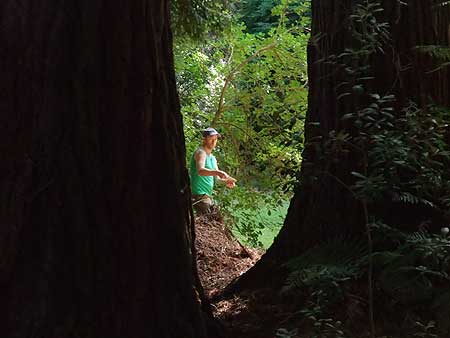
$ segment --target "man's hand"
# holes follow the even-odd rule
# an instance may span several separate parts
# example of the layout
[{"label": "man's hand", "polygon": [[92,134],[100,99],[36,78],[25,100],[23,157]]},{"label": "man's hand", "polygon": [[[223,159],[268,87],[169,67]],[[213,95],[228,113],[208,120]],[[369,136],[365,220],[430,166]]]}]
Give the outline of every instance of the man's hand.
[{"label": "man's hand", "polygon": [[235,182],[231,181],[229,181],[226,183],[226,187],[232,189],[230,188],[234,188],[236,186]]},{"label": "man's hand", "polygon": [[217,175],[222,182],[226,182],[225,183],[228,188],[233,188],[236,186],[235,182],[237,181],[236,179],[230,176],[225,172],[220,170],[217,170]]},{"label": "man's hand", "polygon": [[226,184],[227,188],[233,188],[237,185],[235,183],[237,180],[236,179],[230,176],[228,176],[228,178],[226,180]]}]

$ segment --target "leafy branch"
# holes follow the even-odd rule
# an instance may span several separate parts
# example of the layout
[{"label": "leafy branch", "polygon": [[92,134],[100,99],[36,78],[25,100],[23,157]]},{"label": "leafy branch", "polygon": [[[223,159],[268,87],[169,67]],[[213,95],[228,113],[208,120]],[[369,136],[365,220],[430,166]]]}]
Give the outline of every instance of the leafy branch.
[{"label": "leafy branch", "polygon": [[261,48],[256,51],[250,56],[233,68],[231,70],[224,80],[224,84],[221,91],[218,105],[217,110],[211,123],[212,127],[216,125],[222,114],[224,106],[225,93],[228,87],[231,82],[240,71],[249,63],[255,59],[260,55],[265,52],[274,48],[277,46],[275,41],[268,45]]}]

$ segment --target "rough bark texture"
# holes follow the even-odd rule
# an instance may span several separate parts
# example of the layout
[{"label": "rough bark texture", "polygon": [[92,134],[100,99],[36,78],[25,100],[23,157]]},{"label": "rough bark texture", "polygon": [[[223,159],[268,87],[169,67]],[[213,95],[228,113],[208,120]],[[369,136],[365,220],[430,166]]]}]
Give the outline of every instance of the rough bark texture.
[{"label": "rough bark texture", "polygon": [[[449,67],[440,71],[430,73],[437,65],[431,58],[416,51],[414,47],[422,45],[443,45],[450,46],[450,6],[435,6],[442,1],[426,0],[410,0],[405,7],[400,1],[381,1],[384,10],[380,15],[379,21],[389,22],[391,35],[390,46],[382,53],[377,54],[369,60],[376,78],[370,84],[372,92],[383,94],[396,94],[398,108],[404,107],[411,100],[422,106],[432,101],[442,105],[450,106],[450,76]],[[330,238],[338,236],[344,237],[363,233],[365,229],[360,205],[345,188],[332,177],[322,176],[315,184],[307,184],[310,171],[304,166],[301,175],[302,186],[292,200],[283,228],[272,246],[257,265],[239,280],[234,287],[241,288],[279,282],[284,275],[280,272],[281,264],[303,252],[310,247]],[[356,1],[344,0],[313,0],[312,5],[312,37],[308,52],[309,76],[309,107],[306,124],[306,143],[310,142],[315,135],[327,135],[330,130],[341,128],[340,119],[343,114],[350,111],[353,101],[349,100],[337,100],[336,86],[344,80],[333,64],[323,62],[331,55],[339,55],[346,48],[354,46],[349,26],[348,17]],[[327,169],[348,185],[351,181],[350,171],[355,168],[356,158],[350,157],[332,165]],[[314,149],[306,147],[303,156],[305,162],[315,163]],[[316,127],[311,127],[310,122],[320,122],[320,130]]]},{"label": "rough bark texture", "polygon": [[53,1],[49,0],[2,0],[0,4],[0,108],[1,112],[0,135],[0,220],[0,336],[11,338],[117,337],[200,338],[206,336],[193,270],[190,241],[190,202],[181,116],[179,110],[172,60],[168,1],[132,0],[128,1],[102,0]]}]

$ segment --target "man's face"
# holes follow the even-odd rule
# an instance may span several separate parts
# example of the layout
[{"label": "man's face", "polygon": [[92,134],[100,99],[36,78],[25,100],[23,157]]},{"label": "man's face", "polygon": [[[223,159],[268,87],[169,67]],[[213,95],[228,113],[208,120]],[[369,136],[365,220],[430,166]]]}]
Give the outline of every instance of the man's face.
[{"label": "man's face", "polygon": [[218,135],[211,135],[213,136],[208,136],[204,137],[204,145],[210,149],[214,149],[216,145],[218,137]]}]

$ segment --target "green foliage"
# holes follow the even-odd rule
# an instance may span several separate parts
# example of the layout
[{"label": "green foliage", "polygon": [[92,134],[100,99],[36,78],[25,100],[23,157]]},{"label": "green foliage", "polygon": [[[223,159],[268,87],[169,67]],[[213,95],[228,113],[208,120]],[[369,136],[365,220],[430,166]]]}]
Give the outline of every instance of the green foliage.
[{"label": "green foliage", "polygon": [[288,19],[289,24],[295,25],[298,20],[305,16],[310,17],[310,0],[282,0],[244,0],[237,5],[239,14],[245,24],[247,32],[254,34],[262,33],[265,34],[278,25],[280,21],[272,14],[282,11],[284,16]]},{"label": "green foliage", "polygon": [[392,297],[405,304],[417,304],[423,302],[427,302],[430,304],[438,300],[443,296],[442,291],[450,288],[449,268],[450,258],[450,241],[441,235],[433,235],[423,232],[418,232],[408,235],[404,235],[403,239],[395,249],[386,251],[377,252],[373,254],[376,269],[379,271],[379,280],[381,288]]},{"label": "green foliage", "polygon": [[359,173],[354,175],[359,179],[354,183],[354,188],[358,195],[370,201],[377,201],[389,196],[392,200],[412,204],[423,204],[445,210],[449,208],[450,182],[450,174],[447,169],[450,162],[450,150],[446,141],[447,129],[450,122],[450,115],[448,109],[433,107],[419,109],[413,104],[403,110],[399,117],[388,104],[390,100],[373,95],[374,101],[355,116],[355,124],[360,125],[363,131],[359,137],[354,139],[359,147],[367,150],[368,169],[365,174]]},{"label": "green foliage", "polygon": [[[285,288],[289,291],[301,290],[309,292],[310,297],[302,312],[314,318],[327,318],[327,310],[344,299],[350,290],[345,289],[347,281],[356,280],[366,273],[364,266],[369,266],[368,277],[369,308],[372,337],[375,333],[372,293],[380,290],[396,300],[398,306],[410,306],[424,318],[428,318],[420,306],[437,313],[437,309],[444,313],[442,317],[448,319],[450,311],[449,303],[437,301],[450,297],[449,261],[448,240],[440,236],[419,233],[408,235],[384,225],[377,224],[377,228],[382,230],[384,238],[392,237],[386,243],[396,244],[393,249],[372,254],[372,231],[376,227],[369,222],[371,206],[385,205],[388,200],[410,204],[422,204],[441,213],[449,209],[450,183],[450,173],[448,169],[450,162],[449,141],[450,109],[431,105],[419,108],[412,101],[407,108],[399,110],[395,96],[376,93],[370,91],[374,75],[369,65],[371,57],[389,45],[389,27],[386,23],[378,21],[379,14],[383,9],[378,1],[360,1],[355,4],[349,21],[353,36],[353,45],[338,55],[332,55],[319,61],[333,65],[333,71],[342,75],[342,82],[336,87],[338,106],[343,108],[340,112],[341,118],[336,129],[314,138],[308,146],[314,147],[314,162],[310,164],[316,174],[316,181],[325,174],[333,178],[359,201],[365,216],[369,249],[363,260],[355,261],[360,255],[356,252],[349,251],[348,262],[338,254],[324,252],[325,261],[314,262],[320,255],[311,252],[301,259],[305,263],[292,266]],[[340,162],[350,160],[352,172],[332,172]],[[416,334],[425,336],[434,334],[424,326]],[[374,280],[377,288],[371,288]]]},{"label": "green foliage", "polygon": [[380,2],[376,1],[363,1],[365,2],[356,3],[354,7],[353,12],[350,16],[351,29],[353,37],[359,44],[357,49],[352,50],[352,54],[357,51],[356,57],[360,60],[376,51],[383,51],[383,47],[386,41],[390,40],[389,27],[388,22],[380,22],[378,19],[378,13],[383,12],[384,10]]},{"label": "green foliage", "polygon": [[206,52],[198,48],[197,43],[184,41],[178,41],[174,47],[176,75],[182,113],[184,121],[184,130],[185,134],[188,160],[200,143],[201,135],[199,131],[209,125],[210,115],[214,111],[216,104],[215,99],[220,91],[221,79],[219,75],[221,73],[220,64],[216,64]]},{"label": "green foliage", "polygon": [[[297,9],[298,21],[287,18],[285,8],[288,2],[284,1],[272,9],[277,26],[264,35],[247,33],[244,25],[235,23],[219,37],[211,35],[209,40],[203,42],[183,40],[177,40],[174,47],[176,72],[184,123],[188,161],[201,140],[199,130],[213,124],[223,134],[215,151],[219,167],[238,179],[238,188],[231,191],[219,189],[216,198],[222,205],[222,211],[237,223],[237,230],[253,245],[261,245],[260,237],[263,229],[269,227],[271,233],[280,227],[278,220],[276,226],[260,220],[255,215],[265,202],[272,213],[276,204],[289,198],[289,191],[293,185],[300,167],[303,142],[303,122],[307,106],[307,89],[306,46],[308,41],[307,22],[300,15],[304,9]],[[260,196],[278,196],[268,198]]]},{"label": "green foliage", "polygon": [[199,141],[198,130],[207,126],[214,122],[226,137],[220,141],[222,151],[218,155],[221,164],[238,172],[240,181],[261,187],[291,186],[299,169],[301,159],[303,120],[306,111],[307,93],[306,47],[308,36],[302,26],[286,28],[281,25],[270,31],[266,37],[245,33],[244,25],[232,25],[230,32],[218,39],[213,39],[203,45],[181,41],[175,45],[175,64],[177,72],[177,78],[184,121],[187,147],[189,153],[196,147]]},{"label": "green foliage", "polygon": [[358,267],[367,254],[367,245],[359,239],[347,239],[343,238],[341,239],[336,239],[320,245],[309,250],[300,256],[289,261],[285,266],[290,270],[298,271],[313,266],[346,266],[346,268]]},{"label": "green foliage", "polygon": [[383,10],[380,4],[376,1],[357,3],[354,11],[350,18],[352,32],[357,46],[348,48],[341,54],[331,56],[326,60],[345,74],[345,80],[337,86],[338,100],[342,101],[352,99],[351,110],[342,112],[340,130],[332,130],[319,145],[325,167],[332,161],[336,162],[353,154],[357,158],[355,170],[351,172],[355,182],[349,183],[349,179],[340,181],[361,201],[373,204],[388,200],[412,204],[421,204],[440,210],[449,210],[450,182],[450,172],[446,169],[450,163],[450,152],[448,140],[450,120],[450,109],[442,107],[431,106],[420,108],[413,102],[406,108],[398,110],[395,96],[369,92],[373,77],[371,69],[367,66],[370,56],[374,53],[383,50],[389,43],[389,28],[387,23],[377,21],[377,14]]},{"label": "green foliage", "polygon": [[[306,82],[306,50],[307,36],[284,30],[271,32],[269,37],[264,38],[243,33],[241,27],[235,32],[240,41],[234,41],[233,56],[225,71],[228,79],[235,79],[227,89],[223,113],[218,121],[218,125],[227,130],[233,141],[229,144],[239,156],[234,162],[239,165],[239,170],[242,176],[254,177],[258,173],[257,180],[267,187],[272,183],[276,186],[292,184],[301,162],[303,120],[306,110],[307,95]],[[265,49],[263,53],[258,52]]]},{"label": "green foliage", "polygon": [[228,27],[231,21],[231,5],[229,1],[225,0],[173,0],[171,3],[172,30],[177,38],[204,39],[210,32],[219,33]]},{"label": "green foliage", "polygon": [[278,21],[275,17],[271,15],[272,9],[276,5],[278,1],[272,0],[245,0],[240,3],[239,8],[240,13],[249,33],[266,33],[272,28],[276,27]]},{"label": "green foliage", "polygon": [[310,308],[314,308],[319,307],[322,313],[334,305],[342,301],[345,295],[346,290],[345,286],[349,281],[357,279],[362,273],[362,267],[367,264],[367,245],[360,240],[336,239],[309,250],[302,255],[288,262],[286,266],[290,272],[282,291],[288,293],[307,288],[311,295],[311,303]]},{"label": "green foliage", "polygon": [[255,189],[239,187],[239,186],[231,190],[219,185],[216,199],[222,208],[226,223],[234,225],[238,237],[251,246],[268,248],[274,237],[281,227],[287,208],[286,196],[274,193],[262,192]]},{"label": "green foliage", "polygon": [[[381,239],[380,243],[385,246],[387,242],[382,238],[390,238],[391,248],[373,253],[375,289],[377,293],[377,298],[384,299],[386,294],[396,305],[397,309],[401,309],[396,318],[406,332],[415,337],[434,337],[437,331],[442,332],[449,329],[448,320],[450,313],[450,241],[446,234],[435,235],[424,232],[408,234],[378,222],[372,228],[375,237]],[[340,239],[312,248],[301,256],[291,261],[286,265],[290,273],[283,291],[289,294],[305,294],[309,295],[298,313],[303,315],[312,323],[316,337],[345,337],[343,324],[329,316],[335,315],[335,307],[343,304],[351,291],[350,286],[365,276],[368,262],[367,245],[359,240],[350,240]],[[436,317],[439,323],[429,322],[423,325],[417,318],[429,318]]]},{"label": "green foliage", "polygon": [[290,261],[285,265],[290,272],[282,292],[289,295],[302,294],[308,295],[297,315],[303,315],[312,325],[311,337],[318,338],[345,338],[343,323],[330,317],[331,315],[335,316],[335,306],[343,304],[348,293],[351,282],[360,278],[363,273],[363,268],[367,263],[367,245],[362,240],[341,238],[323,244],[309,250],[302,255]]},{"label": "green foliage", "polygon": [[[356,10],[352,17],[354,38],[358,43],[357,47],[348,49],[340,55],[331,57],[329,61],[341,69],[346,76],[346,80],[338,86],[339,93],[338,100],[353,100],[350,111],[343,112],[341,120],[343,129],[331,131],[324,143],[323,154],[327,161],[344,157],[351,153],[357,158],[356,169],[351,174],[354,180],[352,184],[337,177],[338,182],[346,187],[365,207],[368,222],[367,205],[385,204],[387,200],[411,204],[422,204],[435,209],[448,210],[448,197],[450,193],[450,175],[447,169],[450,162],[447,138],[450,119],[449,109],[431,106],[419,108],[413,103],[399,112],[396,108],[396,100],[394,96],[371,93],[369,89],[373,74],[367,65],[371,54],[384,49],[389,42],[388,25],[376,21],[376,13],[382,10],[376,2],[356,5]],[[375,271],[370,270],[369,274],[375,273],[377,284],[381,289],[402,304],[412,304],[427,303],[430,308],[441,285],[448,289],[448,244],[446,239],[420,234],[409,236],[391,230],[400,244],[396,249],[369,256],[369,267],[375,264]],[[445,312],[449,311],[448,305]]]},{"label": "green foliage", "polygon": [[[448,321],[450,314],[450,242],[446,231],[439,235],[435,235],[424,232],[418,232],[410,234],[403,233],[384,224],[378,223],[373,226],[374,235],[377,237],[381,235],[381,244],[385,246],[390,242],[391,248],[378,251],[373,254],[374,270],[374,276],[381,299],[385,293],[394,305],[401,310],[402,316],[398,320],[408,326],[414,337],[433,337],[448,336],[450,328]],[[422,324],[422,320],[428,321],[428,325]],[[436,328],[434,321],[438,322]],[[390,236],[394,240],[389,241]],[[388,241],[383,239],[388,237]]]}]

